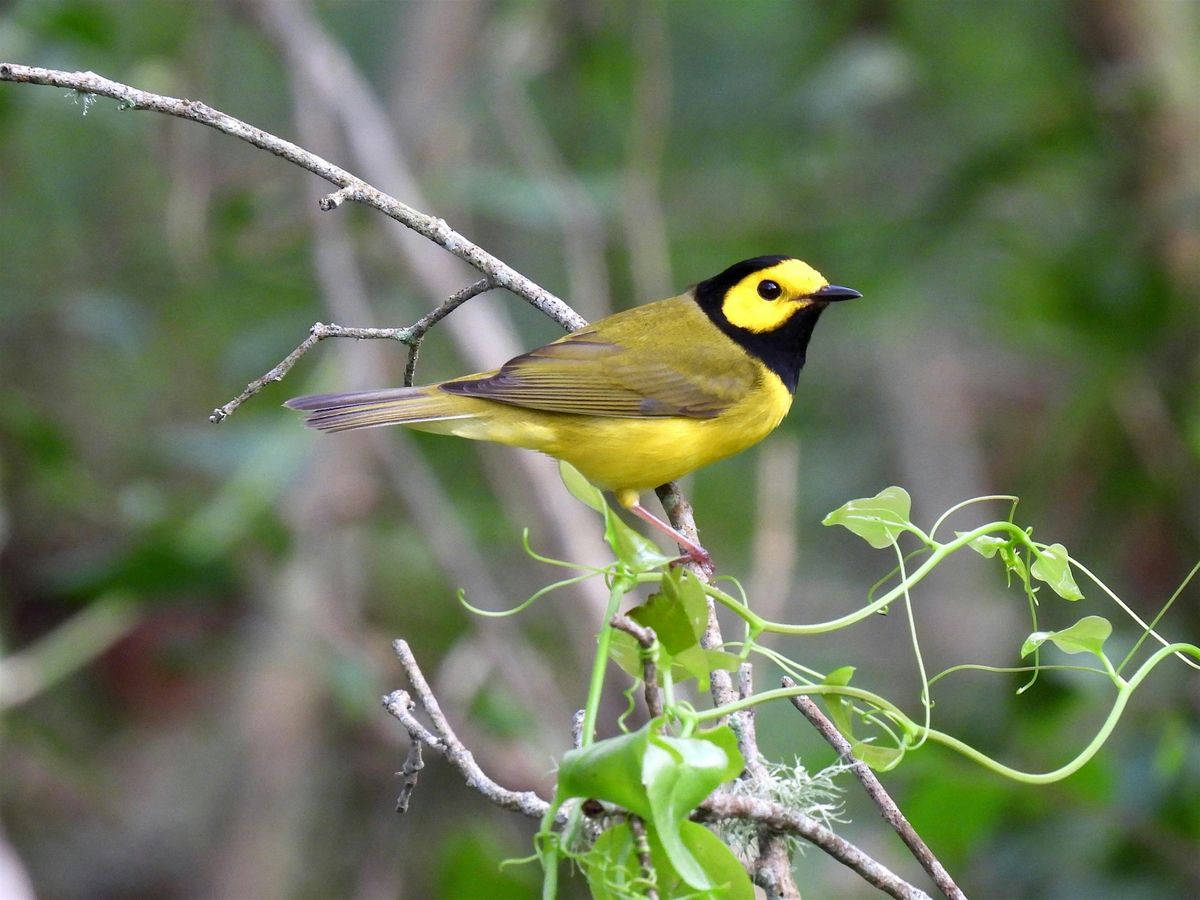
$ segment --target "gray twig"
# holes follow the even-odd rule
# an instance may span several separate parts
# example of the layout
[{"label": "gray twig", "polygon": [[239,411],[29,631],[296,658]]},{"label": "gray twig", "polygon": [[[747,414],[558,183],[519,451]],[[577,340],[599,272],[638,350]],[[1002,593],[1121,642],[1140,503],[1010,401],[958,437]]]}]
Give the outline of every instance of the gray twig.
[{"label": "gray twig", "polygon": [[441,755],[465,777],[467,785],[497,806],[540,819],[549,807],[549,803],[532,791],[516,792],[500,786],[485,774],[470,752],[455,734],[406,642],[402,640],[395,640],[393,647],[408,677],[420,705],[428,716],[433,726],[432,733],[414,717],[415,702],[407,691],[397,690],[383,698],[383,705],[407,730],[412,740],[422,742]]},{"label": "gray twig", "polygon": [[[792,872],[792,856],[787,839],[779,832],[764,824],[758,829],[758,856],[750,861],[751,874],[755,883],[763,889],[768,900],[788,900],[799,895]],[[771,775],[757,747],[756,724],[753,706],[734,721],[740,722],[738,733],[740,746],[744,748],[745,770],[741,777],[765,787],[770,783]],[[738,669],[737,690],[739,699],[749,698],[753,693],[752,665],[747,662],[741,664]]]},{"label": "gray twig", "polygon": [[411,386],[414,379],[417,360],[421,344],[429,330],[451,312],[467,301],[494,288],[495,284],[490,277],[480,280],[458,291],[436,308],[423,316],[407,330],[408,334],[409,355],[404,374],[404,386]]},{"label": "gray twig", "polygon": [[704,801],[693,817],[707,821],[734,818],[749,819],[775,831],[800,836],[853,870],[869,883],[899,900],[929,900],[929,895],[900,878],[880,863],[815,819],[772,801],[718,790]]},{"label": "gray twig", "polygon": [[404,765],[399,773],[403,778],[401,790],[396,801],[396,812],[401,813],[407,812],[412,795],[417,785],[419,773],[424,766],[421,749],[423,745],[420,740],[411,740],[409,748]]},{"label": "gray twig", "polygon": [[[791,697],[791,702],[809,721],[838,754],[842,763],[852,770],[884,818],[895,830],[943,894],[951,900],[966,900],[965,895],[909,822],[868,765],[854,756],[850,744],[812,700],[804,696]],[[783,687],[794,687],[797,683],[785,676],[782,680]]]},{"label": "gray twig", "polygon": [[572,739],[572,747],[577,750],[582,748],[583,742],[583,727],[586,716],[586,710],[580,709],[575,711],[572,717],[571,733]]},{"label": "gray twig", "polygon": [[612,627],[629,634],[638,642],[642,649],[641,656],[643,667],[644,694],[649,714],[653,719],[662,715],[663,711],[661,692],[658,684],[657,657],[658,640],[653,629],[638,623],[624,615],[618,614],[609,621]]},{"label": "gray twig", "polygon": [[148,110],[198,122],[254,145],[305,169],[337,186],[339,190],[321,200],[322,209],[333,209],[346,200],[352,200],[377,209],[461,259],[502,287],[523,298],[568,330],[576,330],[587,323],[560,299],[467,239],[441,219],[416,210],[343,169],[296,145],[198,101],[168,97],[132,87],[89,72],[71,72],[0,62],[0,81],[47,85],[115,99],[122,109]]},{"label": "gray twig", "polygon": [[405,375],[405,386],[411,385],[420,344],[432,326],[466,301],[493,288],[492,280],[485,278],[468,285],[454,294],[436,308],[420,318],[412,326],[387,328],[369,327],[351,327],[317,322],[311,327],[309,335],[278,364],[260,377],[249,383],[241,393],[224,405],[213,410],[209,418],[210,422],[219,423],[236,411],[244,402],[258,393],[269,384],[281,381],[301,358],[318,343],[328,338],[378,339],[399,341],[409,347],[409,355]]}]

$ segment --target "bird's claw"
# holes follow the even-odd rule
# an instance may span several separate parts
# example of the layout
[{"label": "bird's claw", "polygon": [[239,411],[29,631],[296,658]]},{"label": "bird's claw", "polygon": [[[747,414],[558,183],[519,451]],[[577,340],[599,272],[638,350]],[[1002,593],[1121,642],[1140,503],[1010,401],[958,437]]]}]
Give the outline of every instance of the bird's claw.
[{"label": "bird's claw", "polygon": [[702,548],[687,548],[683,554],[671,562],[672,565],[690,564],[696,566],[708,578],[712,578],[715,573],[715,565],[709,553]]}]

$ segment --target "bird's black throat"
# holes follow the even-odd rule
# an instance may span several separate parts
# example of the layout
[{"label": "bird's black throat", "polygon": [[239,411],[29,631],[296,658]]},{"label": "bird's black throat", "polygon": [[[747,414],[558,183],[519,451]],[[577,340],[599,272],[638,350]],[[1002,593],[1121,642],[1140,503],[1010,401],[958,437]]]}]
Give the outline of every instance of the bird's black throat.
[{"label": "bird's black throat", "polygon": [[819,316],[827,304],[820,301],[799,309],[783,326],[768,332],[754,332],[731,324],[723,313],[723,303],[727,291],[748,275],[781,262],[789,257],[769,256],[744,261],[697,285],[693,291],[696,301],[717,327],[776,374],[791,393],[796,390],[799,374],[805,363],[807,348]]}]

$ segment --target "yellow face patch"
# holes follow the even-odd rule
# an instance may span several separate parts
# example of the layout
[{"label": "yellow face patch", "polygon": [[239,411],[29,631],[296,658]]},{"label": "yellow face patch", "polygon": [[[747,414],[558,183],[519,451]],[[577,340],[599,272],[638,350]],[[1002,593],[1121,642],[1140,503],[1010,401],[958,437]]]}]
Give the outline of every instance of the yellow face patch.
[{"label": "yellow face patch", "polygon": [[744,278],[727,291],[722,303],[722,311],[729,324],[757,333],[770,332],[783,326],[797,311],[812,304],[811,295],[829,283],[822,275],[804,262],[794,259],[788,259],[770,267],[756,271]]}]

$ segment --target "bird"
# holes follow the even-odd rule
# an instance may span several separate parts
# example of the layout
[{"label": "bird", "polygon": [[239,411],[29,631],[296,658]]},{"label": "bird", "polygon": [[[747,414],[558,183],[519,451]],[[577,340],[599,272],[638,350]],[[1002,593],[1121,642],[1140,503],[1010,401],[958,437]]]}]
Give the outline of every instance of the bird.
[{"label": "bird", "polygon": [[829,303],[862,297],[858,290],[829,283],[815,268],[792,256],[771,255],[742,260],[679,295],[614,313],[537,349],[519,355],[495,369],[421,386],[303,396],[288,400],[284,406],[306,413],[305,424],[328,433],[390,425],[531,449],[569,463],[597,487],[610,491],[621,506],[674,539],[688,558],[711,571],[713,562],[705,549],[642,506],[640,494],[756,444],[777,427],[789,411],[814,327]]}]

